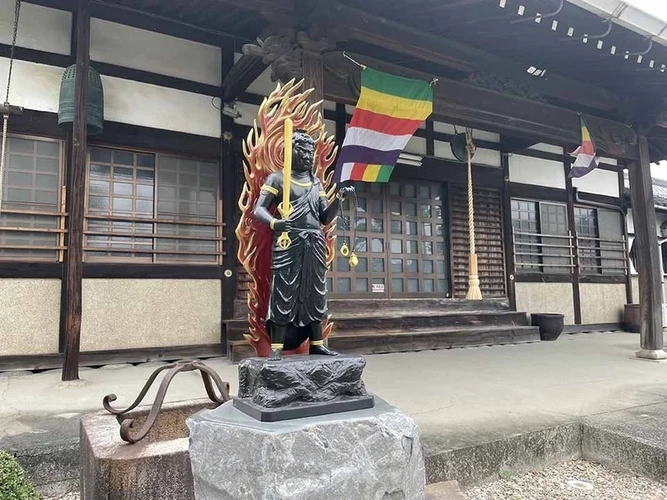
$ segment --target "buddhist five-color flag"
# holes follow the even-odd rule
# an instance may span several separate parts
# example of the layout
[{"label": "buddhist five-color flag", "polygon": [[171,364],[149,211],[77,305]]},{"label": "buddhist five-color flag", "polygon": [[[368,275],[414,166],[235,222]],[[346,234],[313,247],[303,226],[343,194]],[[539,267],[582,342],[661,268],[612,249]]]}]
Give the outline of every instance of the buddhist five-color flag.
[{"label": "buddhist five-color flag", "polygon": [[587,127],[582,117],[580,115],[581,133],[581,144],[571,155],[576,157],[575,161],[572,165],[569,175],[572,178],[578,178],[587,174],[596,168],[599,163],[599,159],[596,155],[596,147]]},{"label": "buddhist five-color flag", "polygon": [[391,174],[400,154],[421,123],[432,113],[433,103],[433,89],[428,82],[386,74],[369,68],[364,68],[361,73],[361,90],[358,102],[344,140],[336,166],[334,180],[339,183],[349,180],[371,182],[387,182]]}]

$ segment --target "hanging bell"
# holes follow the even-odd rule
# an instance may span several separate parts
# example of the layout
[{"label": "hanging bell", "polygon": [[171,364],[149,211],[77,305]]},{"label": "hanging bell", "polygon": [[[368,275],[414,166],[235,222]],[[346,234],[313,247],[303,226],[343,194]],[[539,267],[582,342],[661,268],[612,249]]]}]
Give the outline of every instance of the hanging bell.
[{"label": "hanging bell", "polygon": [[465,133],[459,133],[454,136],[450,141],[450,145],[453,156],[460,162],[467,162],[468,158],[467,145],[467,139]]},{"label": "hanging bell", "polygon": [[[86,117],[88,135],[95,135],[103,132],[104,112],[104,96],[102,83],[100,75],[94,68],[90,67],[89,72]],[[58,115],[58,124],[61,126],[74,123],[75,99],[76,65],[72,65],[64,70],[62,77],[60,91]]]},{"label": "hanging bell", "polygon": [[356,254],[357,253],[352,252],[350,255],[349,260],[349,265],[353,268],[357,266],[359,262],[358,258]]},{"label": "hanging bell", "polygon": [[347,247],[347,243],[343,243],[340,249],[340,252],[342,256],[346,257],[350,255],[350,251],[348,245]]}]

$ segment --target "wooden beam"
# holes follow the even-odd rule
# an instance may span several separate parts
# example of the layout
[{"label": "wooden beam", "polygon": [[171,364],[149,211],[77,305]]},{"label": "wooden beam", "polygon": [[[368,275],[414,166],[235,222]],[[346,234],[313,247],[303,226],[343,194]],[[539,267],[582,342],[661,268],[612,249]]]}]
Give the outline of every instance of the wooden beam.
[{"label": "wooden beam", "polygon": [[223,73],[223,102],[227,102],[235,99],[241,96],[246,90],[269,66],[264,62],[262,58],[248,55],[243,55],[231,68],[227,73]]},{"label": "wooden beam", "polygon": [[[314,103],[321,102],[324,97],[324,77],[322,52],[326,47],[326,42],[312,39],[307,33],[302,32],[298,34],[298,42],[302,49],[302,67],[304,83],[304,90],[309,89],[314,89],[309,98],[310,103]],[[320,104],[319,111],[323,114],[323,104]]]},{"label": "wooden beam", "polygon": [[[221,121],[222,139],[220,143],[220,163],[221,169],[220,190],[222,198],[222,206],[224,227],[225,247],[225,254],[223,258],[223,275],[221,285],[221,321],[231,319],[234,314],[234,304],[236,297],[238,276],[237,253],[237,240],[235,232],[237,220],[237,205],[238,195],[237,191],[239,170],[232,144],[234,133],[234,119],[221,113]],[[222,70],[224,76],[234,66],[234,57],[233,44],[227,44],[222,47]],[[223,349],[227,350],[227,338],[221,338]]]},{"label": "wooden beam", "polygon": [[[456,124],[479,128],[491,132],[528,138],[541,142],[570,147],[580,144],[580,127],[579,116],[576,112],[539,102],[497,92],[440,77],[434,88],[434,108],[432,118]],[[599,150],[612,157],[631,159],[637,159],[637,136],[631,128],[621,123],[589,115],[583,115]],[[331,52],[325,55],[325,98],[348,104],[356,104],[360,82],[360,70],[356,65],[342,58],[341,53]],[[378,70],[412,78],[429,80],[434,76],[358,54],[348,54],[360,62]]]},{"label": "wooden beam", "polygon": [[73,148],[69,174],[71,178],[71,190],[68,194],[69,204],[69,214],[68,237],[66,265],[65,332],[64,358],[62,376],[63,381],[75,380],[79,378],[79,358],[82,308],[82,278],[84,209],[85,191],[85,174],[87,154],[87,127],[86,118],[88,86],[90,35],[90,0],[79,0],[77,14],[77,40],[76,63],[75,106],[73,129]]},{"label": "wooden beam", "polygon": [[626,111],[630,106],[630,100],[603,89],[549,72],[549,78],[535,78],[525,72],[530,64],[522,64],[443,37],[338,3],[334,3],[325,8],[317,9],[312,16],[313,21],[340,31],[346,30],[350,38],[381,47],[403,54],[470,73],[476,70],[486,71],[503,77],[515,79],[534,91],[550,97],[605,111]]},{"label": "wooden beam", "polygon": [[637,261],[639,280],[639,296],[641,323],[641,330],[640,341],[641,350],[636,353],[637,357],[649,359],[666,359],[667,355],[663,349],[662,310],[662,289],[660,275],[660,250],[658,245],[651,173],[649,159],[648,142],[645,136],[639,135],[639,159],[628,165],[632,203],[632,210],[637,249]]}]

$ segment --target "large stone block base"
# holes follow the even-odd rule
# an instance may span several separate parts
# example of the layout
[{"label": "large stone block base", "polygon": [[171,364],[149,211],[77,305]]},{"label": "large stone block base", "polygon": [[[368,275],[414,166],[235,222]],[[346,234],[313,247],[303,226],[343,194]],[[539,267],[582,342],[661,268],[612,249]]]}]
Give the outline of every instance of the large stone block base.
[{"label": "large stone block base", "polygon": [[424,461],[416,422],[379,398],[375,398],[376,406],[370,409],[277,422],[261,422],[241,412],[229,402],[216,409],[199,412],[186,420],[190,431],[190,454],[196,499],[237,500],[419,500],[425,499],[425,476]]}]

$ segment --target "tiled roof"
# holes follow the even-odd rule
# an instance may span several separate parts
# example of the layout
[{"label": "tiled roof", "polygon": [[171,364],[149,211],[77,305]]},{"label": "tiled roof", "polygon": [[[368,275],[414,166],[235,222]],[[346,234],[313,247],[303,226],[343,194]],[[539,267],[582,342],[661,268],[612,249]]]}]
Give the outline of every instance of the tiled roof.
[{"label": "tiled roof", "polygon": [[[653,188],[654,202],[656,206],[665,207],[667,208],[667,180],[652,178]],[[624,183],[625,191],[625,195],[629,201],[630,198],[628,174],[626,170],[624,174],[625,176]]]}]

